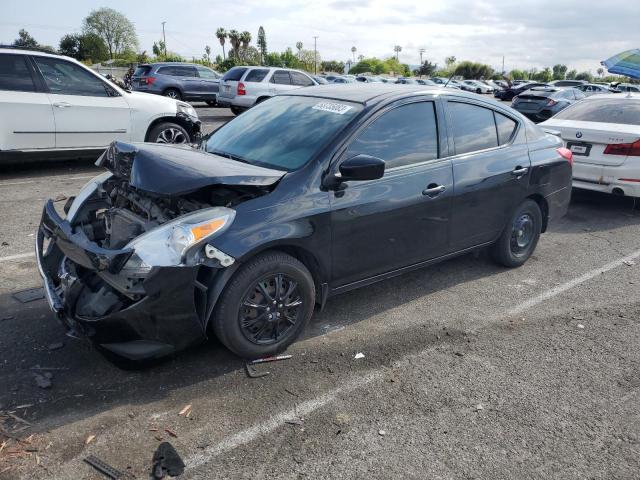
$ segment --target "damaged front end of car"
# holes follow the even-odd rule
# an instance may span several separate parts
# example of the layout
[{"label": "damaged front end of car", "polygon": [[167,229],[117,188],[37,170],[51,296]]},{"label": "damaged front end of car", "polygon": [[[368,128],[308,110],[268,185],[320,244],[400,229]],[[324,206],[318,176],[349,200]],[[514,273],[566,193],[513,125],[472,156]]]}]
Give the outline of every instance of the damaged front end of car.
[{"label": "damaged front end of car", "polygon": [[49,304],[70,332],[90,338],[104,349],[120,357],[136,360],[166,356],[205,339],[208,321],[214,309],[216,297],[216,279],[236,260],[217,248],[212,241],[230,228],[236,215],[235,207],[241,203],[269,193],[284,173],[246,165],[190,148],[144,144],[136,145],[114,142],[96,163],[109,170],[89,182],[72,201],[65,205],[66,219],[57,211],[52,200],[46,202],[37,235],[36,254]]}]

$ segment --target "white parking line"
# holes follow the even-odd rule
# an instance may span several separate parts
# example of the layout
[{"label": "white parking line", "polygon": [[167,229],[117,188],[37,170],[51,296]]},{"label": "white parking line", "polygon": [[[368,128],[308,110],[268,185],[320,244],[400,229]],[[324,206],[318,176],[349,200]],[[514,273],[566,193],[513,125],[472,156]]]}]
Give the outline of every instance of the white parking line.
[{"label": "white parking line", "polygon": [[17,254],[8,256],[0,257],[0,262],[14,261],[30,257],[35,255],[35,252],[26,252],[28,253]]},{"label": "white parking line", "polygon": [[[370,372],[363,376],[354,379],[318,397],[308,400],[292,409],[277,414],[265,421],[254,425],[233,435],[224,438],[212,446],[187,458],[186,463],[188,469],[194,469],[210,462],[216,456],[234,449],[273,432],[284,425],[286,421],[298,416],[308,415],[334,401],[340,396],[365,386],[378,379],[382,378],[383,370],[379,369]],[[519,304],[507,311],[507,316],[518,314],[602,274],[634,260],[640,257],[640,249],[626,256],[591,270],[575,278],[548,290]],[[398,368],[415,356],[423,354],[430,349],[426,349],[420,352],[405,356],[393,364],[393,368]]]},{"label": "white parking line", "polygon": [[42,179],[34,180],[29,180],[13,182],[0,182],[0,187],[5,186],[21,185],[28,184],[41,183],[45,181],[59,178],[65,180],[86,180],[94,178],[97,175],[81,176],[70,176],[58,175],[60,176],[44,177],[40,178]]}]

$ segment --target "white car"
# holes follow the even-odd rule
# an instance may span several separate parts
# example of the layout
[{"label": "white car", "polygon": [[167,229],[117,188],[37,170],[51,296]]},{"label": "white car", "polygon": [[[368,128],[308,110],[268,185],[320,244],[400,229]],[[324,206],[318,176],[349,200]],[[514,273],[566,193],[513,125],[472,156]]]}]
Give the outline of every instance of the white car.
[{"label": "white car", "polygon": [[473,92],[481,94],[493,93],[494,89],[488,85],[482,82],[474,80],[463,80],[461,83],[461,88],[464,90]]},{"label": "white car", "polygon": [[236,66],[227,71],[220,82],[217,104],[223,107],[230,107],[231,111],[236,115],[249,108],[281,92],[299,88],[318,85],[318,83],[307,74],[301,71],[283,68],[269,67]]},{"label": "white car", "polygon": [[192,105],[162,96],[126,91],[75,60],[67,57],[30,50],[9,48],[0,48],[0,161],[38,159],[58,157],[69,158],[91,156],[103,150],[114,140],[133,142],[188,143],[196,140],[200,132],[200,121]]},{"label": "white car", "polygon": [[567,148],[573,152],[573,187],[635,197],[640,197],[640,96],[635,96],[620,94],[600,94],[588,97],[568,107],[539,125],[545,129],[559,132]]}]

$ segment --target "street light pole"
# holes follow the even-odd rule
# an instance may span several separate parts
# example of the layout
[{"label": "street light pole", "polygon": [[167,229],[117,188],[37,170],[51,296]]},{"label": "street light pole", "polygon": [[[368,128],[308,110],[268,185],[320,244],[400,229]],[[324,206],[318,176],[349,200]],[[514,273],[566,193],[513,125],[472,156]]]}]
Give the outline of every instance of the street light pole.
[{"label": "street light pole", "polygon": [[318,74],[317,73],[317,40],[318,36],[314,36],[314,75]]},{"label": "street light pole", "polygon": [[165,58],[167,55],[166,41],[165,30],[165,25],[166,21],[163,21],[162,24],[163,38],[164,52]]},{"label": "street light pole", "polygon": [[424,48],[420,48],[419,50],[420,58],[420,64],[423,65],[423,54],[424,54],[426,50]]}]

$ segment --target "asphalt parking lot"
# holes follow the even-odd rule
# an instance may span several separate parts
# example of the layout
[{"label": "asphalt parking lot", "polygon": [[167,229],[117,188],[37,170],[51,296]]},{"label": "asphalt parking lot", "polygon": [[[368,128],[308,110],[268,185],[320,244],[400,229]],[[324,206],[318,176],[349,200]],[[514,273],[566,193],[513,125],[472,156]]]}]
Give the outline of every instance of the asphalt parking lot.
[{"label": "asphalt parking lot", "polygon": [[[640,241],[640,210],[628,199],[575,191],[568,215],[551,226],[527,265],[513,271],[496,266],[484,254],[470,255],[332,298],[323,312],[316,312],[305,338],[288,349],[292,359],[259,368],[272,374],[255,380],[245,376],[242,362],[214,340],[160,364],[138,371],[121,370],[103,358],[87,342],[66,337],[43,299],[21,304],[13,294],[41,285],[33,256],[33,237],[44,199],[71,196],[99,170],[88,161],[13,168],[0,174],[0,427],[22,441],[0,442],[0,478],[103,479],[81,460],[92,453],[137,478],[148,478],[152,456],[160,441],[170,440],[188,466],[183,478],[294,478],[573,479],[636,479],[640,477]],[[208,133],[232,116],[227,109],[197,108]],[[37,385],[36,374],[50,373],[50,388]],[[190,414],[178,415],[188,405]]]}]

